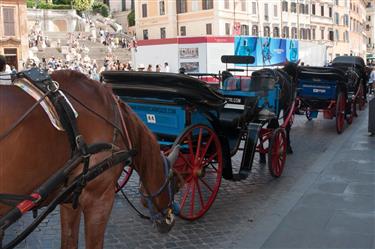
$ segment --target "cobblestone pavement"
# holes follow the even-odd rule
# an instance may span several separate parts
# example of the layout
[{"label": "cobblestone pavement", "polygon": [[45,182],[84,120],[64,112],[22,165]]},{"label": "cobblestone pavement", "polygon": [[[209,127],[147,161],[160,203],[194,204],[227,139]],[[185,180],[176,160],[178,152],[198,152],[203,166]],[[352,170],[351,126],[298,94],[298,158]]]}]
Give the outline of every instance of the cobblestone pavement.
[{"label": "cobblestone pavement", "polygon": [[[293,191],[298,187],[297,182],[308,172],[312,170],[312,165],[324,154],[330,153],[328,149],[330,145],[336,143],[337,139],[341,139],[351,133],[361,123],[365,122],[367,115],[363,111],[350,127],[346,126],[344,133],[340,136],[336,133],[334,120],[325,120],[321,118],[308,122],[304,116],[297,116],[292,130],[292,144],[295,154],[288,156],[284,175],[278,179],[273,179],[269,174],[267,166],[258,165],[256,156],[251,176],[244,181],[236,182],[223,180],[217,197],[213,205],[204,217],[194,222],[188,222],[180,219],[176,219],[176,224],[172,231],[166,235],[158,234],[149,221],[139,218],[120,195],[117,196],[115,204],[106,234],[105,249],[118,248],[222,248],[236,247],[235,241],[241,236],[246,236],[243,231],[255,231],[258,225],[268,219],[281,219],[280,214],[270,211],[288,204],[288,199]],[[59,248],[60,241],[58,211],[56,210],[23,242],[17,248]],[[136,176],[132,176],[131,182],[124,189],[139,207],[137,188],[137,181]],[[8,239],[16,234],[32,218],[29,216],[22,219],[20,223],[16,224],[6,238]],[[240,166],[241,152],[232,159],[234,166]],[[85,247],[81,231],[80,249]],[[246,247],[253,248],[250,237],[250,242]],[[263,231],[258,231],[260,235]]]}]

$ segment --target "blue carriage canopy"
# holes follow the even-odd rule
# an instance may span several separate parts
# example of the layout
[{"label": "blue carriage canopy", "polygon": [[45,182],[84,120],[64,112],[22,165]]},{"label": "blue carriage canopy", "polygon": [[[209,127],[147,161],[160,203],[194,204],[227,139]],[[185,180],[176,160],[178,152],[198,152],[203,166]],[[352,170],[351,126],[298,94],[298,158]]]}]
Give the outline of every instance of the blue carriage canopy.
[{"label": "blue carriage canopy", "polygon": [[204,82],[195,78],[181,74],[152,72],[114,71],[107,71],[102,73],[102,75],[104,82],[111,85],[115,94],[122,96],[142,98],[152,98],[168,100],[181,100],[183,99],[189,103],[202,107],[214,108],[215,109],[224,107],[225,101],[224,97],[222,94],[211,88]]}]

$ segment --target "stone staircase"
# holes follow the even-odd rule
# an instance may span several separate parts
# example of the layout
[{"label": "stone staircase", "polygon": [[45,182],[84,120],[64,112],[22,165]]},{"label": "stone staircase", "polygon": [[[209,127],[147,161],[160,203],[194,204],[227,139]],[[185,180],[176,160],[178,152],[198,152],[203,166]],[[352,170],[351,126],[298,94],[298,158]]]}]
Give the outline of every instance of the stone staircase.
[{"label": "stone staircase", "polygon": [[[90,41],[86,39],[81,39],[78,43],[83,44],[89,48],[89,52],[88,54],[91,59],[96,59],[98,66],[102,66],[104,64],[104,60],[108,50],[107,46],[104,45],[98,42]],[[64,59],[64,55],[60,53],[62,52],[60,48],[48,47],[44,49],[37,52],[36,54],[39,59],[44,58],[49,58],[54,57],[60,59]],[[49,32],[44,35],[48,36],[50,43],[57,43],[58,40],[60,40],[61,46],[67,45],[68,37],[69,37],[68,32]],[[123,63],[127,62],[131,60],[131,53],[128,49],[122,48],[117,48],[112,51],[115,56],[118,60]],[[86,32],[80,32],[83,36],[88,37],[90,33]],[[79,32],[74,32],[77,34]]]}]

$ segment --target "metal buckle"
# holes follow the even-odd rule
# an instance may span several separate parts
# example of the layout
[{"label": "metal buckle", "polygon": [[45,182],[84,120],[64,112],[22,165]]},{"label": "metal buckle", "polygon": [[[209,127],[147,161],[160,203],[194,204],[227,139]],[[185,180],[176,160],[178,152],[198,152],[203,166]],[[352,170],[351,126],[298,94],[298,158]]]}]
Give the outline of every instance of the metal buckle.
[{"label": "metal buckle", "polygon": [[[56,81],[51,81],[52,84],[49,84],[47,86],[47,90],[51,92],[55,92],[54,93],[58,91],[59,89],[59,83]],[[51,85],[53,86],[53,89],[51,89]]]}]

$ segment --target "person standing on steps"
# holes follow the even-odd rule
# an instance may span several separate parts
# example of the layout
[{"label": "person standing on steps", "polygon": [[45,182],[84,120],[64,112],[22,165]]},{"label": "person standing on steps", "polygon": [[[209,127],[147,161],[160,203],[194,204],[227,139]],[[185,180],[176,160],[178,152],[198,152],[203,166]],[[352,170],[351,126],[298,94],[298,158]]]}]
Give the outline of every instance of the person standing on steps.
[{"label": "person standing on steps", "polygon": [[6,63],[6,60],[4,56],[0,54],[0,85],[11,85],[11,77],[10,73],[12,72],[8,72],[7,73],[6,68],[9,67]]}]

